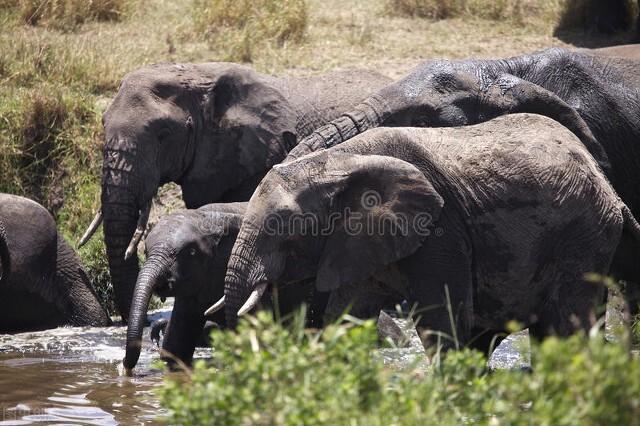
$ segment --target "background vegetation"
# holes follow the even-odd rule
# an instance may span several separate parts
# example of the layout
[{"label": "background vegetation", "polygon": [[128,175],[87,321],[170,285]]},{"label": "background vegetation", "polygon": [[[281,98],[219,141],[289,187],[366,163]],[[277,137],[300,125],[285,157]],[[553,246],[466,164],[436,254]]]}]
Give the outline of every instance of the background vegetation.
[{"label": "background vegetation", "polygon": [[577,336],[564,340],[553,338],[532,346],[532,371],[499,370],[488,372],[485,359],[480,353],[468,350],[450,352],[442,359],[436,359],[429,368],[387,369],[373,356],[378,345],[374,322],[330,327],[321,332],[304,330],[299,320],[288,330],[274,323],[269,315],[263,314],[241,323],[239,333],[213,332],[212,364],[198,363],[190,376],[170,377],[161,393],[162,404],[170,409],[168,424],[283,425],[411,425],[425,424],[456,425],[462,424],[511,425],[567,425],[638,424],[640,413],[640,363],[629,352],[626,346],[616,343],[605,343],[603,336],[596,332],[592,337]]},{"label": "background vegetation", "polygon": [[[54,214],[64,235],[71,241],[77,241],[98,207],[102,138],[101,115],[116,92],[120,81],[127,72],[147,64],[164,61],[202,61],[219,60],[250,61],[259,71],[284,74],[308,74],[340,67],[361,67],[374,69],[393,77],[399,77],[426,58],[500,57],[524,53],[554,45],[568,46],[553,34],[561,22],[568,3],[580,8],[587,0],[261,0],[0,0],[0,191],[28,196],[42,203]],[[94,281],[101,286],[100,294],[109,294],[109,279],[101,242],[97,240],[80,252]],[[589,31],[576,30],[574,38],[587,45],[625,41],[625,34],[603,39]]]}]

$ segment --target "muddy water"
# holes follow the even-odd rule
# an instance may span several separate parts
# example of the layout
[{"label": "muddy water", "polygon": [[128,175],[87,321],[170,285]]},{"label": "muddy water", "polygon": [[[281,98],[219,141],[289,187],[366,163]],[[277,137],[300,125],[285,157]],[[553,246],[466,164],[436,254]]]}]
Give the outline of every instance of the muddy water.
[{"label": "muddy water", "polygon": [[[162,382],[163,374],[152,365],[158,358],[157,350],[148,337],[148,328],[145,333],[143,350],[134,379],[125,377],[120,374],[126,336],[126,327],[111,327],[107,328],[61,328],[39,332],[13,335],[0,335],[0,425],[53,424],[129,425],[157,423],[156,417],[163,413],[153,390]],[[153,319],[168,315],[167,311],[153,314]],[[206,350],[199,351],[197,355],[201,357],[206,354]]]},{"label": "muddy water", "polygon": [[[148,327],[145,331],[143,348],[134,379],[121,376],[121,361],[124,355],[125,327],[105,328],[62,328],[40,332],[11,335],[0,335],[0,425],[53,424],[129,425],[158,423],[157,417],[164,413],[153,390],[162,382],[163,373],[152,365],[158,358],[157,350],[148,338]],[[489,364],[494,368],[522,368],[528,365],[528,338],[526,333],[519,333],[506,338],[493,354]],[[401,349],[384,349],[378,354],[384,363],[400,367],[421,362],[427,363],[418,338],[414,334],[410,347]],[[168,316],[168,310],[151,315],[152,320]],[[196,358],[207,357],[208,349],[197,349]]]}]

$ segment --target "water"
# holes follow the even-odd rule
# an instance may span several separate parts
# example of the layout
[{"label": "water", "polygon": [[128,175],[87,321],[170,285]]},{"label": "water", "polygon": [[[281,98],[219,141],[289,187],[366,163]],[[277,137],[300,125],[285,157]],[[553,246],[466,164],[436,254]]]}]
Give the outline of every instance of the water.
[{"label": "water", "polygon": [[[121,361],[124,355],[124,345],[126,337],[126,327],[110,327],[106,328],[61,328],[39,332],[10,335],[0,335],[0,425],[57,424],[118,425],[157,424],[157,416],[164,413],[153,390],[163,381],[163,373],[152,365],[159,358],[157,348],[151,343],[146,328],[141,356],[133,378],[124,377],[121,373]],[[151,315],[153,320],[168,316],[168,310]],[[206,356],[208,349],[199,349],[195,357]]]}]

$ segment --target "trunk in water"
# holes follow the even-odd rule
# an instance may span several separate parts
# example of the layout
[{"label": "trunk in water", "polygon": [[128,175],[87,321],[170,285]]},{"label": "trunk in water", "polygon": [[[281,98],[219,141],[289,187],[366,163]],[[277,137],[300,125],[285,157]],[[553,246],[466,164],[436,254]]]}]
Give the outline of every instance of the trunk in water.
[{"label": "trunk in water", "polygon": [[150,299],[153,292],[159,281],[163,275],[167,264],[166,257],[157,254],[149,258],[139,276],[135,288],[128,324],[126,346],[126,353],[122,364],[129,370],[133,369],[138,361],[141,350],[143,329],[146,323],[146,317]]},{"label": "trunk in water", "polygon": [[381,126],[384,122],[391,114],[391,109],[387,103],[384,96],[376,94],[371,96],[355,107],[354,110],[344,114],[327,124],[317,129],[309,136],[299,143],[289,154],[283,163],[289,162],[301,157],[311,152],[337,145],[367,130]]},{"label": "trunk in water", "polygon": [[10,256],[8,248],[6,231],[3,223],[0,221],[0,281],[0,285],[1,285],[7,282],[9,278],[11,270],[11,265]]}]

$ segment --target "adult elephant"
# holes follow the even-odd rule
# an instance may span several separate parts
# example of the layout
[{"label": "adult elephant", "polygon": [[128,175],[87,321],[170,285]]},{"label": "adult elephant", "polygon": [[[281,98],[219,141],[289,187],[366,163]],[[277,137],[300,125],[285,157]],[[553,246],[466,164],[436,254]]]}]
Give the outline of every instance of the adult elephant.
[{"label": "adult elephant", "polygon": [[11,265],[10,258],[7,241],[7,236],[5,226],[1,219],[0,221],[0,288],[4,283],[8,281],[10,275],[11,269]]},{"label": "adult elephant", "polygon": [[380,290],[369,287],[367,279],[375,275],[398,300],[406,299],[418,307],[422,327],[454,337],[461,345],[470,342],[477,331],[502,330],[509,321],[518,320],[540,337],[553,333],[565,336],[579,329],[587,330],[594,324],[596,308],[603,302],[605,287],[585,284],[586,272],[607,274],[625,228],[639,240],[640,226],[620,199],[595,161],[577,137],[556,121],[535,114],[513,114],[470,127],[423,129],[379,129],[368,131],[339,146],[274,167],[261,182],[250,201],[227,268],[224,303],[227,322],[234,326],[238,316],[250,311],[269,284],[293,283],[313,277],[319,290],[331,291],[327,312],[339,313],[349,305],[363,307],[381,299],[370,296]]},{"label": "adult elephant", "polygon": [[124,78],[117,95],[103,116],[105,139],[102,181],[101,210],[81,241],[86,241],[104,218],[104,234],[117,308],[125,321],[129,312],[132,294],[139,270],[136,247],[145,229],[153,197],[160,186],[168,182],[177,182],[181,187],[187,208],[196,208],[212,202],[245,201],[268,169],[281,161],[298,141],[361,101],[369,94],[390,83],[389,79],[376,73],[358,70],[335,72],[309,78],[278,78],[258,73],[244,66],[228,63],[205,63],[201,64],[160,64],[136,70]]},{"label": "adult elephant", "polygon": [[[171,317],[165,329],[161,358],[170,365],[180,363],[190,366],[195,347],[201,340],[206,319],[204,313],[207,307],[223,296],[224,290],[226,267],[248,203],[233,203],[209,204],[198,209],[180,211],[164,217],[156,224],[145,240],[146,259],[136,283],[128,324],[126,350],[123,364],[129,374],[136,365],[141,351],[142,337],[150,297],[154,291],[162,297],[176,297]],[[324,310],[325,297],[314,294],[312,281],[278,293],[278,307],[281,315],[287,315],[306,302],[309,306],[309,324],[317,327]],[[222,328],[226,326],[225,316],[219,311],[209,318]]]},{"label": "adult elephant", "polygon": [[636,60],[618,61],[612,67],[606,58],[560,49],[551,49],[538,53],[501,60],[428,61],[400,80],[380,90],[353,109],[330,123],[317,129],[290,152],[285,162],[291,161],[308,153],[339,144],[366,130],[381,126],[409,125],[419,127],[459,126],[482,122],[497,116],[517,112],[527,112],[545,115],[563,124],[577,135],[606,171],[616,190],[637,216],[640,212],[640,188],[636,176],[636,165],[640,158],[640,149],[636,141],[640,138],[640,98],[637,87],[625,80],[622,71],[629,74],[640,73]]},{"label": "adult elephant", "polygon": [[26,198],[0,193],[0,223],[4,223],[6,230],[6,244],[9,249],[10,263],[3,260],[3,266],[10,264],[11,275],[0,287],[0,332],[14,332],[52,328],[63,325],[86,326],[106,326],[112,322],[100,304],[78,257],[74,251],[57,231],[54,219],[44,207]]}]

